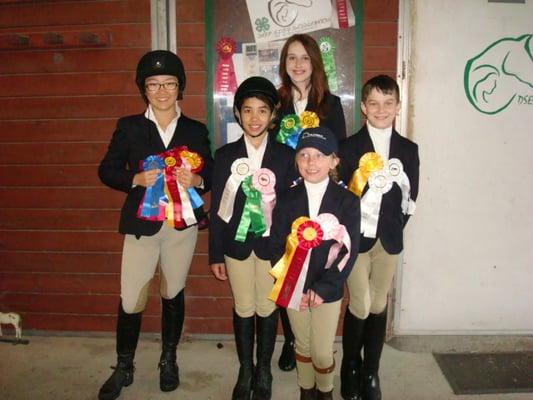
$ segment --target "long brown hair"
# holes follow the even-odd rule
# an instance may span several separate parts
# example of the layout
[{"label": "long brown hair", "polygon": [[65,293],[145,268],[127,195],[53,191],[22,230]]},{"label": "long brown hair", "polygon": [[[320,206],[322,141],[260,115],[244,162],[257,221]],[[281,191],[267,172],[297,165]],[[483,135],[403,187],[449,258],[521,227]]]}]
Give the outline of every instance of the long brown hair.
[{"label": "long brown hair", "polygon": [[292,88],[295,87],[292,82],[290,77],[287,72],[286,64],[289,46],[295,42],[300,42],[303,46],[310,58],[312,67],[312,71],[310,83],[310,89],[308,99],[308,104],[312,105],[318,116],[322,119],[327,113],[326,96],[329,92],[329,87],[319,47],[316,41],[310,36],[306,34],[295,34],[287,39],[282,49],[280,58],[279,71],[281,82],[281,86],[278,91],[279,91],[282,109],[288,108],[293,102]]}]

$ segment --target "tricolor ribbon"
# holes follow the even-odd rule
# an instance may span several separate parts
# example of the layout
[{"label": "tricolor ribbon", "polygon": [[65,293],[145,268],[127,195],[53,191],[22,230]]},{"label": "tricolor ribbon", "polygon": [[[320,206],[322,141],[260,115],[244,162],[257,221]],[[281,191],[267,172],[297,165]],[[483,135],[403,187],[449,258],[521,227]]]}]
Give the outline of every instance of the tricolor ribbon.
[{"label": "tricolor ribbon", "polygon": [[306,217],[300,217],[293,222],[291,232],[287,237],[285,253],[272,269],[271,274],[276,278],[276,282],[268,298],[275,301],[278,306],[299,310],[308,269],[311,250],[319,245],[324,240],[332,240],[336,242],[329,249],[327,264],[323,267],[327,269],[331,267],[337,258],[342,247],[347,247],[347,252],[336,266],[341,272],[350,257],[351,240],[345,226],[340,224],[338,220],[332,213],[322,213],[313,220]]},{"label": "tricolor ribbon", "polygon": [[243,180],[254,172],[249,159],[247,158],[239,158],[232,163],[230,176],[226,182],[221,198],[220,204],[217,213],[221,219],[228,223],[233,215],[234,204],[237,192]]},{"label": "tricolor ribbon", "polygon": [[331,37],[326,36],[319,38],[318,43],[321,53],[322,59],[328,82],[329,89],[334,92],[338,90],[337,74],[336,70],[335,55],[336,45],[334,41]]},{"label": "tricolor ribbon", "polygon": [[[186,146],[181,146],[166,151],[157,155],[148,157],[143,161],[142,170],[158,168],[163,172],[157,176],[155,185],[146,189],[143,199],[140,204],[137,213],[138,218],[147,220],[158,221],[166,220],[170,226],[180,228],[192,225],[197,222],[193,210],[197,204],[203,204],[202,200],[194,188],[185,189],[175,178],[175,172],[176,168],[183,166],[195,173],[202,169],[204,162],[202,158],[198,153],[188,150]],[[156,214],[154,206],[156,197],[159,205]],[[191,201],[191,196],[196,198]]]},{"label": "tricolor ribbon", "polygon": [[236,42],[232,39],[227,37],[223,37],[216,43],[216,50],[219,56],[219,60],[215,72],[215,93],[222,95],[233,94],[237,88],[237,81],[232,57],[236,50]]},{"label": "tricolor ribbon", "polygon": [[365,153],[360,159],[358,167],[354,173],[348,185],[348,189],[359,197],[361,197],[363,191],[367,183],[369,177],[372,172],[377,171],[382,169],[384,165],[384,161],[378,153],[374,152]]},{"label": "tricolor ribbon", "polygon": [[276,137],[276,140],[281,143],[285,144],[294,149],[295,149],[300,135],[303,129],[314,127],[318,127],[320,123],[320,119],[316,113],[312,111],[303,111],[299,116],[295,114],[288,114],[280,121],[280,129]]}]

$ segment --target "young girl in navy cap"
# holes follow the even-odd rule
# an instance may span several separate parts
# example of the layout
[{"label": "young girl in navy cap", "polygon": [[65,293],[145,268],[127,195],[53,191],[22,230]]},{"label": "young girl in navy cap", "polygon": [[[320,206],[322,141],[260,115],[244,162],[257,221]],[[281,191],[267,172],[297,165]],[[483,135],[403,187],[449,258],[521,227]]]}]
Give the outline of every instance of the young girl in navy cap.
[{"label": "young girl in navy cap", "polygon": [[[229,280],[234,300],[233,323],[236,345],[240,366],[238,378],[232,394],[232,400],[249,400],[252,392],[255,400],[271,400],[272,375],[271,370],[271,359],[275,344],[278,315],[276,305],[267,298],[274,282],[270,273],[270,259],[269,236],[272,212],[279,194],[287,190],[296,177],[293,150],[269,137],[268,131],[279,107],[278,94],[273,84],[263,77],[251,77],[240,84],[234,98],[234,113],[244,133],[241,138],[218,149],[215,155],[215,161],[211,202],[212,213],[209,234],[209,263],[214,276],[220,280]],[[254,370],[254,337],[257,337],[256,366]]]},{"label": "young girl in navy cap", "polygon": [[335,173],[339,160],[337,156],[337,142],[332,132],[326,126],[303,130],[296,148],[296,162],[302,181],[291,189],[280,198],[274,211],[271,232],[272,260],[272,275],[277,279],[270,296],[279,306],[287,308],[289,320],[296,339],[295,345],[298,382],[302,400],[321,399],[332,399],[334,370],[333,346],[339,318],[344,283],[354,264],[358,252],[360,218],[359,201],[356,196],[335,182]]}]

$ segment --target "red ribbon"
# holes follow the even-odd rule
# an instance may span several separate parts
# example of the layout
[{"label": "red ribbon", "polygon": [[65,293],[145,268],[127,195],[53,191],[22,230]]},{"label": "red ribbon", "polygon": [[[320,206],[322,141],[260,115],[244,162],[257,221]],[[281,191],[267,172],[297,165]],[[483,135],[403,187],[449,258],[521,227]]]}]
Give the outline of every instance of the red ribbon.
[{"label": "red ribbon", "polygon": [[226,37],[222,37],[218,42],[216,46],[216,50],[219,56],[219,61],[216,67],[215,78],[215,92],[218,94],[233,94],[237,89],[237,82],[232,57],[236,50],[236,43],[233,39]]},{"label": "red ribbon", "polygon": [[[307,220],[298,227],[297,234],[298,244],[290,263],[282,286],[278,297],[275,304],[285,308],[288,307],[309,250],[317,246],[321,243],[323,236],[323,231],[319,224],[311,220]],[[311,240],[304,239],[303,234],[306,228],[311,228],[315,230],[316,234],[315,238]]]},{"label": "red ribbon", "polygon": [[337,14],[339,24],[339,28],[348,28],[349,26],[348,13],[347,7],[346,0],[336,0],[336,4]]},{"label": "red ribbon", "polygon": [[179,192],[177,180],[175,179],[174,172],[176,168],[181,166],[182,162],[177,148],[175,148],[162,153],[162,156],[165,162],[164,176],[168,192],[169,202],[172,202],[173,206],[173,218],[174,226],[180,228],[186,227],[186,224],[182,217],[182,208],[181,197]]}]

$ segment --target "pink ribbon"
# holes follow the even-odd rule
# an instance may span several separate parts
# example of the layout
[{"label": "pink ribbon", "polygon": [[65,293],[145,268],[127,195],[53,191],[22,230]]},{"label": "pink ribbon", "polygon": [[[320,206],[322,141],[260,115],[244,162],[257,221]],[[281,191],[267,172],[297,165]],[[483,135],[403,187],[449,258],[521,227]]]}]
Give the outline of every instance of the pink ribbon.
[{"label": "pink ribbon", "polygon": [[266,230],[263,236],[268,236],[269,234],[272,223],[272,212],[276,202],[275,184],[276,180],[274,173],[270,169],[264,168],[259,168],[254,174],[252,178],[252,183],[255,189],[261,193],[261,207],[265,218]]},{"label": "pink ribbon", "polygon": [[339,263],[337,267],[341,272],[349,259],[351,246],[351,239],[344,225],[340,224],[337,218],[333,214],[327,213],[323,213],[319,215],[315,219],[320,225],[324,233],[323,240],[332,240],[337,241],[330,248],[327,262],[325,266],[326,269],[330,268],[333,263],[337,258],[339,253],[343,246],[348,250],[344,257]]}]

